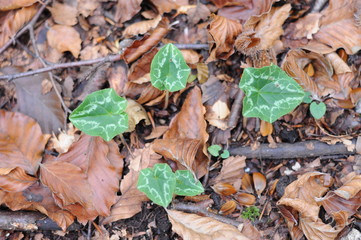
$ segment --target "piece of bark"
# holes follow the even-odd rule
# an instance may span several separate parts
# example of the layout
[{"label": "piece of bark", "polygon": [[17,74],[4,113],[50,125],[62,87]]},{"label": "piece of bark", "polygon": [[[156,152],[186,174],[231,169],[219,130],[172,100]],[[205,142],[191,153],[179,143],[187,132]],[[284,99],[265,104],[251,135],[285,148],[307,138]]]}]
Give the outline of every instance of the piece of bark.
[{"label": "piece of bark", "polygon": [[[3,230],[29,231],[40,230],[61,230],[61,228],[53,221],[49,218],[42,214],[38,212],[22,211],[8,211],[2,210],[0,213],[0,229]],[[81,229],[81,225],[77,223],[74,223],[68,227],[67,231],[76,230]]]},{"label": "piece of bark", "polygon": [[[317,157],[321,156],[340,155],[354,155],[356,150],[348,151],[347,147],[342,143],[338,143],[334,145],[330,145],[326,143],[312,140],[313,141],[308,141],[293,143],[277,143],[277,148],[270,148],[268,144],[261,144],[255,151],[250,147],[243,147],[239,145],[235,144],[230,145],[229,149],[228,149],[231,155],[235,155],[246,156],[246,158],[273,159],[301,158]],[[353,140],[354,145],[355,144],[356,140]]]}]

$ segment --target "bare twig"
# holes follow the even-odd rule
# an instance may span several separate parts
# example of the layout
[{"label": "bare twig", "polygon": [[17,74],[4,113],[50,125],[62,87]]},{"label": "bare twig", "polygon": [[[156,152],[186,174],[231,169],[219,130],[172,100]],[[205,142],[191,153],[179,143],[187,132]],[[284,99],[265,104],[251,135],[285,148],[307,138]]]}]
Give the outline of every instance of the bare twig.
[{"label": "bare twig", "polygon": [[[255,151],[250,147],[243,147],[237,144],[230,145],[229,151],[231,155],[240,155],[245,156],[248,158],[276,159],[285,159],[304,158],[324,156],[337,155],[354,155],[356,150],[349,151],[346,146],[342,143],[338,143],[334,145],[330,145],[326,143],[312,140],[313,141],[308,141],[293,143],[277,143],[277,148],[271,148],[266,144],[261,144]],[[357,140],[353,140],[354,145]]]},{"label": "bare twig", "polygon": [[207,44],[176,44],[178,43],[174,44],[177,48],[182,49],[195,49],[193,50],[202,49],[209,49],[209,45]]},{"label": "bare twig", "polygon": [[46,0],[42,5],[38,11],[27,25],[22,28],[19,32],[3,46],[0,49],[0,53],[1,53],[6,49],[19,37],[24,33],[32,28],[37,21],[40,16],[45,9],[47,5],[52,1],[50,0]]},{"label": "bare twig", "polygon": [[[238,227],[242,222],[237,221],[233,219],[212,213],[206,210],[204,205],[201,201],[202,204],[196,203],[198,204],[194,204],[176,203],[172,204],[172,209],[182,211],[193,213],[201,213],[201,214],[214,219],[218,221]],[[208,203],[208,205],[213,203],[213,200],[210,199],[210,200],[203,201],[207,203]]]},{"label": "bare twig", "polygon": [[244,97],[244,93],[240,88],[238,91],[235,99],[232,106],[230,116],[228,122],[228,127],[230,127],[232,129],[236,126],[239,118],[242,105],[242,101]]}]

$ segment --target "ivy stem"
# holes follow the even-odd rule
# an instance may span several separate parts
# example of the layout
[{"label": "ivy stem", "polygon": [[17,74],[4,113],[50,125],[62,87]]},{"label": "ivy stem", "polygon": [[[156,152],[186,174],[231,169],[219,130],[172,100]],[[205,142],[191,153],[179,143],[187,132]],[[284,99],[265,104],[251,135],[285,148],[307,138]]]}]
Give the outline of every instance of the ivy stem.
[{"label": "ivy stem", "polygon": [[164,110],[168,108],[169,102],[169,91],[167,90],[164,91],[166,92],[165,99],[165,103],[163,109]]}]

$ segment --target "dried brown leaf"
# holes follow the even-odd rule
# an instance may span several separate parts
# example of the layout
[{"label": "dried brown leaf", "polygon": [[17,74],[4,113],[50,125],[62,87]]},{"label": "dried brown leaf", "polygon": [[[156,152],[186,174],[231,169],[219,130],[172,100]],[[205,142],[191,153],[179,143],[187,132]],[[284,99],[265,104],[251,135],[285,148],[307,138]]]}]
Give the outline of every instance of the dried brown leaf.
[{"label": "dried brown leaf", "polygon": [[187,64],[195,64],[199,63],[200,60],[202,56],[200,54],[193,50],[181,50],[183,56]]},{"label": "dried brown leaf", "polygon": [[1,189],[8,192],[20,192],[24,190],[29,187],[36,182],[37,179],[27,174],[24,169],[19,167],[16,167],[10,171],[5,173],[5,174],[1,173],[0,176],[0,189]]},{"label": "dried brown leaf", "polygon": [[[246,167],[246,157],[244,156],[231,156],[223,161],[221,170],[217,177],[213,179],[211,179],[211,184],[215,184],[221,182],[228,182],[233,184],[237,181],[242,178],[243,173],[243,169]],[[236,187],[238,191],[239,187],[238,188]]]},{"label": "dried brown leaf", "polygon": [[127,76],[127,63],[126,65],[123,61],[119,61],[119,62],[114,63],[109,70],[107,75],[107,79],[111,88],[112,88],[116,91],[118,95],[122,96],[124,91],[125,85],[128,81]]},{"label": "dried brown leaf", "polygon": [[72,27],[64,25],[54,25],[48,30],[47,35],[47,40],[49,45],[53,48],[62,53],[68,51],[70,51],[76,59],[79,55],[81,49],[81,45],[82,41],[80,37],[80,34]]},{"label": "dried brown leaf", "polygon": [[187,240],[217,240],[225,239],[242,240],[248,240],[237,228],[231,225],[223,223],[208,217],[202,217],[198,215],[194,214],[184,213],[179,211],[173,210],[167,210],[168,215],[169,219],[172,224],[172,229],[184,239]]},{"label": "dried brown leaf", "polygon": [[237,192],[237,191],[232,184],[223,182],[219,182],[212,186],[213,191],[220,195],[227,196],[231,195]]},{"label": "dried brown leaf", "polygon": [[272,134],[273,130],[273,125],[271,123],[261,120],[260,128],[260,132],[262,136],[267,136]]},{"label": "dried brown leaf", "polygon": [[148,32],[150,30],[155,28],[161,20],[162,19],[161,15],[159,15],[154,18],[155,19],[137,22],[130,25],[124,30],[123,35],[126,37],[131,37],[140,34],[144,34]]},{"label": "dried brown leaf", "polygon": [[50,11],[54,20],[57,24],[73,26],[73,25],[77,24],[78,20],[77,19],[78,12],[76,8],[74,6],[66,4],[62,4],[58,2],[55,1],[52,6],[48,8]]},{"label": "dried brown leaf", "polygon": [[237,206],[236,202],[232,200],[227,201],[225,204],[222,205],[220,210],[219,213],[223,215],[228,215],[234,212]]},{"label": "dried brown leaf", "polygon": [[0,11],[6,11],[19,8],[27,7],[32,5],[39,0],[2,0],[0,3]]},{"label": "dried brown leaf", "polygon": [[197,66],[197,77],[200,84],[201,84],[205,83],[208,79],[209,75],[209,72],[208,65],[204,63],[198,63]]},{"label": "dried brown leaf", "polygon": [[116,10],[114,18],[115,21],[118,22],[122,23],[129,20],[141,9],[140,5],[142,1],[143,0],[130,0],[132,1],[126,0],[119,0],[116,7]]},{"label": "dried brown leaf", "polygon": [[206,106],[206,110],[205,119],[212,125],[223,130],[229,129],[228,128],[228,122],[227,120],[230,113],[229,106],[228,108],[227,100],[222,99],[218,99],[212,106]]},{"label": "dried brown leaf", "polygon": [[206,62],[210,62],[219,59],[226,59],[234,53],[234,43],[235,39],[242,31],[242,25],[236,21],[228,19],[224,17],[216,15],[213,15],[213,19],[208,28],[209,29],[209,33],[212,37],[214,41],[210,46],[210,55]]},{"label": "dried brown leaf", "polygon": [[145,140],[148,140],[158,138],[162,136],[169,128],[168,126],[157,126],[152,130],[151,134],[145,137]]},{"label": "dried brown leaf", "polygon": [[131,99],[127,99],[128,105],[127,103],[127,107],[125,111],[128,115],[128,127],[127,132],[131,132],[135,130],[136,125],[141,121],[144,120],[145,125],[150,125],[150,121],[147,114],[145,110],[140,104],[135,101]]},{"label": "dried brown leaf", "polygon": [[148,199],[146,195],[138,190],[137,186],[139,171],[145,168],[154,166],[154,164],[161,162],[161,156],[155,153],[152,149],[151,145],[149,144],[144,148],[140,149],[136,149],[133,153],[133,157],[130,158],[129,173],[125,176],[120,185],[120,189],[122,194],[119,198],[117,202],[112,206],[110,216],[106,217],[103,222],[104,224],[116,221],[120,219],[130,218],[141,210],[141,205],[143,201],[147,201]]},{"label": "dried brown leaf", "polygon": [[295,22],[289,24],[285,31],[285,37],[293,40],[305,38],[310,39],[314,38],[313,37],[312,35],[316,33],[319,29],[320,20],[323,14],[319,13],[309,13],[304,17],[300,18]]},{"label": "dried brown leaf", "polygon": [[209,159],[207,151],[206,143],[209,136],[206,130],[206,123],[204,117],[205,110],[201,100],[202,98],[200,89],[198,87],[194,87],[194,88],[190,90],[180,111],[172,120],[169,127],[169,130],[164,134],[163,139],[192,139],[200,141],[199,147],[197,153],[193,161],[187,165],[192,167],[196,174],[199,178],[205,175],[208,171],[208,167]]},{"label": "dried brown leaf", "polygon": [[193,24],[197,24],[200,20],[205,20],[209,17],[211,13],[207,6],[199,2],[196,6],[195,8],[191,8],[187,10],[188,17],[188,21]]},{"label": "dried brown leaf", "polygon": [[157,9],[160,15],[161,14],[166,13],[172,11],[173,9],[177,10],[178,8],[182,6],[189,5],[189,4],[188,0],[179,0],[175,1],[171,0],[150,0]]},{"label": "dried brown leaf", "polygon": [[[357,175],[353,176],[353,173],[350,173],[349,175],[345,177],[347,180],[341,187],[334,191],[337,195],[347,200],[354,197],[355,196],[361,191],[361,175]],[[350,176],[352,178],[346,178]]]},{"label": "dried brown leaf", "polygon": [[100,1],[96,0],[77,0],[77,6],[78,12],[84,16],[85,18],[93,14],[94,10],[98,8],[100,5]]},{"label": "dried brown leaf", "polygon": [[146,53],[139,59],[134,63],[132,65],[129,71],[128,76],[128,80],[130,81],[134,81],[140,78],[149,73],[150,73],[150,66],[153,58],[158,51],[158,49],[157,48],[153,48],[152,50]]},{"label": "dried brown leaf", "polygon": [[1,145],[0,152],[0,168],[5,168],[12,169],[16,167],[23,168],[28,173],[32,175],[36,175],[37,170],[42,159],[42,154],[50,135],[43,135],[39,125],[34,120],[27,116],[16,112],[8,112],[0,109],[0,141]]},{"label": "dried brown leaf", "polygon": [[253,181],[251,177],[248,173],[245,173],[242,178],[242,189],[250,193],[253,193]]},{"label": "dried brown leaf", "polygon": [[249,206],[250,206],[254,205],[256,201],[256,197],[254,195],[247,193],[238,193],[234,195],[234,199],[237,200],[238,203],[242,205]]},{"label": "dried brown leaf", "polygon": [[[140,84],[135,83],[131,82],[129,82],[125,84],[124,95],[135,100],[140,104],[144,104],[147,105],[152,101],[156,100],[157,98],[161,97],[160,101],[157,102],[153,105],[156,105],[160,103],[163,99],[165,95],[164,92],[152,86],[151,82]],[[161,96],[164,95],[163,97]]]},{"label": "dried brown leaf", "polygon": [[254,188],[257,194],[259,195],[263,192],[266,187],[267,182],[266,178],[262,173],[256,172],[252,174],[253,184],[254,184]]},{"label": "dried brown leaf", "polygon": [[6,12],[0,12],[0,47],[1,47],[9,41],[17,32],[19,30],[27,23],[29,22],[36,13],[38,8],[38,4],[35,4],[28,7],[25,7],[18,10],[13,10]]}]

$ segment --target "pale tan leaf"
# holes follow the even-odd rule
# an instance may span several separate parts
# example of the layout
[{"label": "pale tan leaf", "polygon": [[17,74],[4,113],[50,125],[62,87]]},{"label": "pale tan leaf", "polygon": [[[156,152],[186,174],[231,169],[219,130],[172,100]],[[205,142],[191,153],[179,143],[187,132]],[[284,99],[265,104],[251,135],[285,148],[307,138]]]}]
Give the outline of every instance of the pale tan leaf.
[{"label": "pale tan leaf", "polygon": [[208,106],[206,107],[206,111],[205,118],[209,123],[210,124],[223,130],[226,130],[228,127],[228,121],[226,121],[230,113],[230,111],[227,103],[222,99],[218,99],[212,106]]},{"label": "pale tan leaf", "polygon": [[[64,25],[54,25],[48,30],[47,35],[47,40],[49,45],[53,48],[62,53],[68,51],[70,51],[76,59],[79,55],[81,49],[81,45],[82,41],[80,37],[80,34],[72,27]],[[58,37],[61,36],[63,37]]]},{"label": "pale tan leaf", "polygon": [[210,55],[206,62],[210,62],[219,59],[226,59],[234,53],[234,43],[235,39],[242,31],[242,25],[236,21],[228,19],[224,17],[216,15],[213,15],[213,19],[209,26],[209,32],[215,42],[210,45]]},{"label": "pale tan leaf", "polygon": [[39,1],[37,0],[1,0],[0,3],[0,11],[6,11],[19,8],[27,7],[32,5],[37,2]]},{"label": "pale tan leaf", "polygon": [[326,54],[326,58],[329,60],[332,65],[334,69],[335,74],[343,74],[348,72],[352,72],[350,67],[347,64],[337,53],[333,52],[332,53]]},{"label": "pale tan leaf", "polygon": [[145,139],[148,140],[160,137],[170,128],[167,126],[156,126],[152,131],[150,135],[146,136]]},{"label": "pale tan leaf", "polygon": [[181,52],[187,64],[195,64],[199,63],[199,61],[201,57],[201,55],[200,54],[193,50],[181,50]]},{"label": "pale tan leaf", "polygon": [[140,34],[144,34],[148,32],[150,30],[155,28],[161,20],[162,19],[161,15],[159,15],[154,18],[155,19],[137,22],[130,25],[124,30],[123,34],[125,37],[129,37],[134,36]]},{"label": "pale tan leaf", "polygon": [[141,9],[140,5],[142,1],[143,0],[118,0],[118,2],[116,6],[116,10],[114,18],[115,21],[118,22],[122,23],[129,20]]},{"label": "pale tan leaf", "polygon": [[208,65],[204,63],[198,63],[197,66],[197,77],[200,84],[201,84],[205,83],[208,79],[209,75],[209,72]]},{"label": "pale tan leaf", "polygon": [[239,240],[248,240],[237,228],[231,225],[223,223],[208,217],[202,217],[198,215],[194,214],[184,213],[179,211],[173,210],[167,210],[168,215],[169,219],[172,224],[172,229],[178,234],[185,240],[222,240],[226,239]]},{"label": "pale tan leaf", "polygon": [[206,143],[209,136],[206,130],[207,125],[204,116],[205,110],[201,100],[202,98],[200,89],[198,87],[194,87],[194,88],[190,90],[184,102],[180,112],[173,118],[170,124],[168,131],[164,134],[163,139],[192,139],[200,141],[199,147],[194,160],[187,165],[192,167],[196,174],[199,178],[205,175],[208,171],[208,166],[209,160]]},{"label": "pale tan leaf", "polygon": [[36,175],[37,170],[42,159],[42,154],[50,135],[43,135],[39,125],[34,120],[27,116],[16,112],[8,112],[0,109],[0,159],[1,157],[0,168],[9,168],[11,169],[17,167],[23,168],[26,172],[32,175]]},{"label": "pale tan leaf", "polygon": [[54,133],[51,139],[54,148],[59,154],[66,153],[70,147],[76,139],[74,134],[75,134],[76,129],[74,127],[71,123],[69,123],[67,132],[63,131],[60,132],[56,137]]},{"label": "pale tan leaf", "polygon": [[96,0],[77,0],[77,6],[78,12],[84,16],[85,18],[93,14],[94,10],[100,6],[100,1]]},{"label": "pale tan leaf", "polygon": [[140,104],[135,101],[131,99],[127,99],[127,103],[128,103],[125,111],[128,115],[128,127],[127,132],[131,132],[135,130],[136,125],[141,121],[144,120],[144,122],[146,125],[150,125],[150,121],[147,114],[145,110]]},{"label": "pale tan leaf", "polygon": [[0,12],[0,47],[1,47],[9,41],[17,32],[19,30],[27,23],[29,22],[36,13],[38,8],[38,4],[36,4],[17,10],[13,10],[6,12]]},{"label": "pale tan leaf", "polygon": [[37,179],[27,174],[24,169],[19,167],[16,167],[9,172],[5,174],[0,174],[0,189],[1,189],[8,192],[21,192],[35,183]]},{"label": "pale tan leaf", "polygon": [[261,120],[260,128],[260,132],[262,136],[267,136],[272,134],[273,130],[273,125],[271,123]]},{"label": "pale tan leaf", "polygon": [[52,6],[48,8],[50,11],[54,20],[57,24],[73,26],[73,25],[77,24],[78,20],[77,19],[78,12],[76,8],[71,5],[66,4],[62,4],[58,2],[55,1]]},{"label": "pale tan leaf", "polygon": [[[243,172],[243,170],[246,166],[246,157],[244,156],[231,156],[223,161],[221,170],[217,177],[213,179],[211,179],[211,184],[215,184],[221,182],[228,182],[233,184],[237,181],[242,178]],[[238,190],[239,188],[240,187],[236,188]]]},{"label": "pale tan leaf", "polygon": [[309,13],[304,17],[300,18],[295,22],[289,24],[285,31],[285,34],[286,38],[290,38],[293,40],[305,38],[310,39],[312,39],[314,34],[319,30],[320,20],[321,16],[322,18],[322,13]]},{"label": "pale tan leaf", "polygon": [[262,173],[256,172],[252,174],[253,181],[254,187],[254,188],[257,194],[259,195],[263,192],[266,187],[267,182],[266,178]]},{"label": "pale tan leaf", "polygon": [[141,205],[143,201],[147,201],[148,199],[146,195],[138,190],[137,186],[139,171],[145,168],[154,166],[154,164],[161,162],[161,156],[155,153],[152,149],[151,145],[147,144],[144,148],[140,149],[136,149],[133,153],[133,157],[130,158],[129,172],[124,178],[121,182],[120,189],[122,194],[119,198],[117,202],[112,206],[110,216],[106,217],[103,222],[104,224],[116,221],[120,219],[130,218],[141,210]]},{"label": "pale tan leaf", "polygon": [[157,9],[160,15],[161,14],[166,13],[172,11],[173,9],[177,10],[179,7],[189,5],[189,4],[188,0],[176,0],[178,1],[170,0],[151,0],[151,1]]}]

